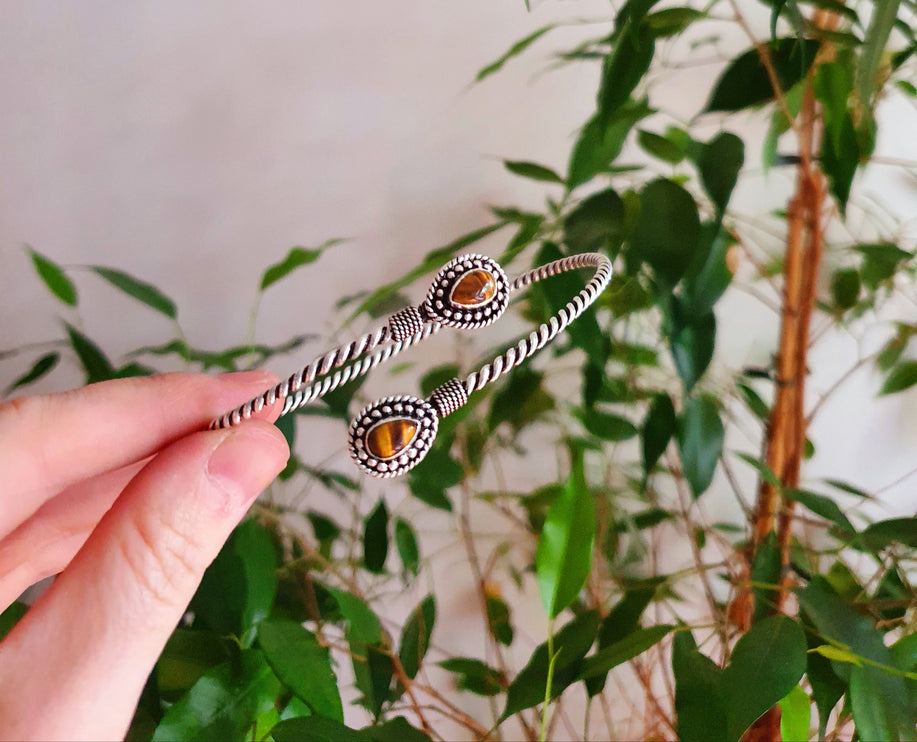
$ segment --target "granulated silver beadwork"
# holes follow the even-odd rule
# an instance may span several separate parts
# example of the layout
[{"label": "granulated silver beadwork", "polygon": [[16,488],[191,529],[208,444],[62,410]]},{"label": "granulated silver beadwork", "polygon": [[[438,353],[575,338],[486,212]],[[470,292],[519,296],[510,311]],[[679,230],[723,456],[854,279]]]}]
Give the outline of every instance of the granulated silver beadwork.
[{"label": "granulated silver beadwork", "polygon": [[416,307],[412,306],[408,306],[392,315],[389,319],[389,332],[392,340],[397,341],[401,341],[422,331],[426,321],[420,310]]},{"label": "granulated silver beadwork", "polygon": [[454,412],[464,405],[468,399],[468,395],[463,384],[457,379],[451,379],[434,390],[429,397],[429,401],[436,411],[439,417],[443,418]]},{"label": "granulated silver beadwork", "polygon": [[499,264],[489,257],[477,254],[467,254],[453,259],[447,263],[435,278],[421,309],[427,317],[444,325],[458,329],[471,329],[483,327],[492,323],[501,315],[508,305],[510,289],[506,276]]},{"label": "granulated silver beadwork", "polygon": [[364,407],[351,424],[348,435],[350,454],[357,465],[367,473],[378,478],[389,478],[402,475],[418,464],[428,452],[437,433],[439,418],[435,410],[427,401],[408,395],[400,395],[385,398]]}]

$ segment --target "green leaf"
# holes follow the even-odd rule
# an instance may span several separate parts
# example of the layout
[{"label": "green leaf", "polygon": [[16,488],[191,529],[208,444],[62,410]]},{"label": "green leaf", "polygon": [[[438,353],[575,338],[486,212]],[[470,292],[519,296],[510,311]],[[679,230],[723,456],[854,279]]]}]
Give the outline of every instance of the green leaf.
[{"label": "green leaf", "polygon": [[842,511],[835,501],[828,497],[807,490],[793,489],[787,489],[783,493],[786,498],[798,502],[814,513],[837,525],[845,534],[853,534],[857,531]]},{"label": "green leaf", "polygon": [[254,519],[247,519],[237,527],[205,574],[191,604],[192,612],[215,632],[222,635],[233,634],[241,638],[245,647],[254,639],[254,627],[271,613],[277,588],[276,572],[278,559],[271,533]]},{"label": "green leaf", "polygon": [[635,25],[631,23],[627,32],[622,35],[605,62],[597,96],[597,117],[600,122],[607,124],[620,107],[628,101],[632,92],[643,78],[652,62],[655,49],[655,36],[651,28],[644,24]]},{"label": "green leaf", "polygon": [[580,675],[585,679],[596,677],[604,677],[611,669],[632,659],[655,645],[676,628],[671,625],[658,625],[651,627],[637,630],[626,637],[602,649],[592,656],[585,658]]},{"label": "green leaf", "polygon": [[835,272],[832,278],[831,289],[834,303],[837,308],[841,310],[849,309],[856,305],[858,301],[861,288],[859,272],[855,269],[842,269]]},{"label": "green leaf", "polygon": [[904,361],[896,364],[886,378],[880,390],[880,395],[887,395],[903,391],[917,384],[917,361]]},{"label": "green leaf", "polygon": [[227,650],[217,635],[213,632],[188,629],[179,627],[174,630],[162,652],[155,668],[155,682],[158,693],[167,699],[174,698],[174,694],[183,694],[193,686],[204,673],[227,659]]},{"label": "green leaf", "polygon": [[0,640],[6,637],[13,628],[27,613],[29,606],[19,601],[13,601],[0,615]]},{"label": "green leaf", "polygon": [[697,498],[706,491],[712,481],[717,464],[721,455],[725,433],[716,402],[712,397],[705,395],[687,400],[680,422],[678,441],[684,476],[690,485],[693,496]]},{"label": "green leaf", "polygon": [[722,671],[719,686],[727,717],[727,739],[739,740],[753,722],[788,694],[801,678],[806,668],[806,640],[801,625],[785,616],[770,616],[755,624],[736,644],[729,666]]},{"label": "green leaf", "polygon": [[271,736],[274,742],[368,742],[371,738],[367,736],[364,730],[355,730],[346,726],[339,721],[318,716],[308,716],[284,720],[275,725],[271,730]]},{"label": "green leaf", "polygon": [[418,574],[420,560],[419,549],[417,539],[413,529],[408,522],[399,517],[395,522],[394,532],[397,550],[405,571],[415,576]]},{"label": "green leaf", "polygon": [[483,696],[492,696],[496,695],[504,690],[505,678],[501,672],[476,659],[460,657],[453,657],[437,664],[441,668],[458,675],[456,682],[457,689],[464,690]]},{"label": "green leaf", "polygon": [[292,450],[295,444],[296,420],[296,416],[292,415],[287,415],[279,418],[274,424],[281,432],[283,434],[289,448]]},{"label": "green leaf", "polygon": [[572,253],[603,251],[613,254],[621,244],[625,231],[625,209],[623,201],[613,189],[609,188],[585,198],[564,220],[564,243]]},{"label": "green leaf", "polygon": [[728,132],[722,132],[701,147],[697,160],[697,164],[703,186],[717,208],[720,218],[725,211],[733,190],[737,182],[739,173],[744,162],[744,142],[737,136]]},{"label": "green leaf", "polygon": [[446,446],[440,445],[430,449],[423,461],[414,468],[409,474],[408,482],[412,494],[419,499],[434,507],[448,511],[452,511],[452,505],[444,491],[464,480],[464,470],[461,464],[450,456]]},{"label": "green leaf", "polygon": [[737,457],[752,467],[761,474],[762,479],[774,487],[779,489],[783,486],[776,474],[770,466],[764,461],[759,460],[756,456],[742,452],[736,452]]},{"label": "green leaf", "polygon": [[542,27],[534,32],[512,45],[508,51],[496,60],[483,68],[478,73],[476,77],[476,83],[500,70],[507,61],[525,51],[529,46],[555,27],[556,25],[552,24]]},{"label": "green leaf", "polygon": [[640,129],[637,140],[640,147],[649,154],[659,159],[672,164],[679,164],[685,157],[685,151],[681,149],[678,145],[665,137],[652,132]]},{"label": "green leaf", "polygon": [[752,413],[762,421],[767,421],[770,411],[768,405],[754,389],[748,385],[740,382],[736,385]]},{"label": "green leaf", "polygon": [[460,372],[458,365],[454,364],[445,364],[431,369],[421,378],[420,383],[421,394],[427,398],[438,387],[450,380],[458,377]]},{"label": "green leaf", "polygon": [[669,340],[674,363],[683,384],[686,394],[690,392],[702,376],[711,362],[715,348],[716,330],[716,319],[712,310],[700,316],[696,316],[686,309],[682,300],[678,297],[673,297],[672,304],[671,329]]},{"label": "green leaf", "polygon": [[337,679],[331,666],[329,651],[319,643],[314,634],[295,622],[285,619],[268,619],[261,622],[258,628],[258,642],[270,666],[283,683],[312,709],[315,714],[343,722],[343,708],[337,685]]},{"label": "green leaf", "polygon": [[431,507],[449,512],[452,512],[453,506],[444,489],[429,485],[420,479],[409,479],[410,484],[411,494],[418,499]]},{"label": "green leaf", "polygon": [[436,617],[436,607],[434,595],[427,595],[411,614],[403,630],[399,647],[399,657],[405,673],[409,678],[415,678],[421,666],[424,657],[429,646]]},{"label": "green leaf", "polygon": [[355,702],[363,706],[378,719],[385,704],[394,698],[393,683],[394,665],[389,647],[382,644],[366,644],[356,641],[348,635],[354,673],[354,685],[363,695]]},{"label": "green leaf", "polygon": [[505,646],[511,646],[514,636],[514,630],[510,621],[510,610],[506,602],[498,595],[487,593],[485,597],[488,627],[495,640]]},{"label": "green leaf", "polygon": [[880,85],[879,68],[893,27],[896,21],[900,0],[877,0],[867,28],[856,71],[856,83],[858,94],[858,103],[862,110],[867,111],[871,110],[874,96]]},{"label": "green leaf", "polygon": [[362,730],[367,736],[368,742],[431,742],[430,737],[423,732],[411,726],[404,717],[395,717],[370,727],[366,727]]},{"label": "green leaf", "polygon": [[674,635],[672,664],[675,681],[675,703],[678,739],[684,742],[706,742],[726,739],[726,715],[719,698],[719,690],[721,671],[710,659],[698,651],[690,632],[680,631]]},{"label": "green leaf", "polygon": [[811,711],[811,701],[805,691],[797,684],[779,703],[781,712],[780,729],[782,742],[807,742],[809,738],[809,727]]},{"label": "green leaf", "polygon": [[694,325],[709,315],[732,281],[733,275],[727,262],[727,255],[734,242],[729,233],[720,227],[719,221],[703,223],[697,252],[683,279],[684,295],[682,302],[685,313],[692,318]]},{"label": "green leaf", "polygon": [[270,266],[264,271],[260,285],[260,290],[263,291],[301,266],[315,262],[326,248],[339,244],[344,241],[340,239],[333,239],[325,242],[317,248],[311,248],[295,247],[291,248],[286,257],[281,261]]},{"label": "green leaf", "polygon": [[[624,596],[614,607],[602,621],[598,631],[598,645],[599,651],[619,642],[639,629],[640,618],[644,611],[655,595],[658,580],[656,584],[637,586],[627,589]],[[590,697],[599,693],[604,689],[606,678],[602,677],[592,678],[586,681],[587,691]]]},{"label": "green leaf", "polygon": [[429,736],[412,726],[402,717],[396,717],[383,722],[355,730],[337,721],[313,715],[287,719],[276,724],[270,731],[274,742],[430,742]]},{"label": "green leaf", "polygon": [[587,431],[593,435],[604,440],[618,442],[628,440],[637,435],[638,431],[631,421],[621,416],[593,409],[581,410],[578,415]]},{"label": "green leaf", "polygon": [[862,659],[850,651],[828,644],[816,647],[813,651],[830,660],[844,663],[848,663],[855,666],[862,666]]},{"label": "green leaf", "polygon": [[18,388],[31,384],[48,374],[59,362],[60,356],[58,352],[51,352],[40,357],[27,372],[12,382],[3,392],[3,396],[6,396]]},{"label": "green leaf", "polygon": [[78,302],[78,295],[74,285],[60,266],[31,248],[27,248],[37,273],[46,286],[56,297],[69,306],[76,306]]},{"label": "green leaf", "polygon": [[[488,426],[492,431],[503,422],[508,422],[516,432],[534,422],[545,412],[554,408],[553,398],[546,392],[543,386],[544,374],[526,366],[516,370],[498,390],[493,396],[488,417]],[[454,470],[450,485],[458,483],[464,477],[460,473],[461,466]]]},{"label": "green leaf", "polygon": [[535,241],[541,235],[541,228],[546,218],[542,215],[534,215],[526,218],[521,224],[519,229],[507,245],[506,249],[500,257],[499,262],[505,264],[511,261],[521,252]]},{"label": "green leaf", "polygon": [[508,171],[522,177],[538,181],[565,184],[564,179],[551,169],[533,162],[523,161],[513,161],[505,160],[504,165]]},{"label": "green leaf", "polygon": [[364,550],[364,565],[367,570],[376,573],[383,573],[388,553],[389,544],[388,531],[388,511],[384,500],[380,499],[376,507],[365,520],[363,544]]},{"label": "green leaf", "polygon": [[[841,599],[823,576],[815,575],[806,588],[798,592],[800,606],[824,639],[837,647],[851,652],[869,663],[858,668],[844,662],[832,662],[834,672],[842,679],[846,679],[851,683],[850,698],[856,724],[866,726],[859,731],[862,739],[913,739],[916,719],[904,677],[885,671],[882,667],[895,667],[895,662],[879,630],[869,618]],[[867,736],[867,731],[871,732],[879,726],[892,730],[891,734],[882,733],[878,736]],[[854,687],[854,669],[858,676]]]},{"label": "green leaf", "polygon": [[381,626],[378,618],[365,601],[352,593],[328,586],[324,586],[336,602],[343,618],[349,623],[348,635],[352,640],[368,644],[374,644],[380,642],[382,638]]},{"label": "green leaf", "polygon": [[243,632],[255,626],[270,614],[276,594],[277,586],[276,570],[278,565],[278,555],[271,532],[253,519],[248,519],[237,527],[232,538],[233,548],[242,560],[246,593],[246,600],[242,616],[242,624]]},{"label": "green leaf", "polygon": [[820,155],[822,167],[829,179],[831,189],[838,201],[840,208],[844,214],[852,181],[860,156],[855,129],[848,111],[848,106],[853,88],[853,75],[849,64],[845,64],[847,57],[841,56],[839,60],[819,65],[814,82],[816,97],[823,106],[824,133]]},{"label": "green leaf", "polygon": [[876,552],[883,550],[893,543],[899,543],[910,548],[917,548],[917,516],[907,518],[896,518],[873,523],[862,532],[861,539],[865,547],[870,550]]},{"label": "green leaf", "polygon": [[136,362],[132,362],[120,367],[115,370],[115,378],[119,379],[136,377],[151,376],[159,372],[152,367]]},{"label": "green leaf", "polygon": [[177,318],[177,308],[174,302],[153,285],[135,278],[122,271],[94,265],[91,270],[117,288],[123,292],[144,304],[174,320]]},{"label": "green leaf", "polygon": [[903,636],[890,647],[890,652],[896,664],[902,671],[911,672],[917,669],[917,633],[910,633]]},{"label": "green leaf", "polygon": [[847,684],[835,674],[829,661],[814,650],[821,641],[810,623],[806,623],[808,647],[806,676],[812,689],[812,698],[816,705],[818,711],[820,739],[825,736],[830,716],[837,702],[847,690]]},{"label": "green leaf", "polygon": [[655,12],[646,16],[645,25],[652,31],[656,38],[662,38],[676,35],[680,33],[693,23],[705,17],[705,13],[689,7],[672,7]]},{"label": "green leaf", "polygon": [[861,270],[863,283],[869,288],[875,289],[883,282],[893,277],[902,262],[907,261],[913,258],[913,254],[901,249],[893,243],[874,243],[857,245],[853,248],[865,257]]},{"label": "green leaf", "polygon": [[648,413],[641,430],[644,473],[644,478],[647,479],[661,456],[666,449],[677,428],[677,417],[671,397],[665,393],[655,395],[650,405]]},{"label": "green leaf", "polygon": [[[711,96],[705,108],[704,112],[734,112],[773,100],[775,95],[766,70],[756,49],[752,48],[732,60],[717,81]],[[806,39],[801,42],[796,38],[783,38],[768,43],[767,47],[782,91],[786,92],[804,77],[814,60],[820,45],[818,40]]]},{"label": "green leaf", "polygon": [[[580,613],[553,636],[553,647],[556,654],[550,697],[555,699],[569,686],[580,679],[579,673],[582,659],[594,643],[599,622],[599,611],[591,610]],[[543,702],[547,685],[549,661],[548,643],[544,642],[537,647],[524,668],[519,672],[507,691],[506,706],[500,718],[500,722],[514,714]]]},{"label": "green leaf", "polygon": [[[858,738],[862,740],[917,740],[917,716],[914,704],[903,707],[893,707],[894,701],[883,694],[885,689],[874,682],[877,669],[872,667],[853,666],[850,673],[849,696]],[[897,695],[902,701],[907,696]]]},{"label": "green leaf", "polygon": [[572,471],[566,486],[548,512],[538,544],[536,555],[536,576],[543,604],[550,618],[554,618],[575,599],[584,585],[591,567],[592,553],[595,536],[595,514],[592,499],[584,478],[582,450],[574,449]]},{"label": "green leaf", "polygon": [[837,136],[825,136],[822,140],[820,156],[821,166],[828,178],[831,191],[837,200],[842,216],[846,215],[846,207],[854,175],[859,164],[860,150],[856,131],[850,114],[845,112],[836,126],[838,132]]},{"label": "green leaf", "polygon": [[649,508],[639,512],[622,514],[616,522],[611,526],[610,531],[615,533],[632,532],[652,528],[661,523],[672,518],[672,515],[667,511],[660,508]]},{"label": "green leaf", "polygon": [[115,378],[116,372],[109,359],[95,343],[69,323],[65,323],[71,345],[86,373],[86,383],[90,384]]},{"label": "green leaf", "polygon": [[259,650],[242,651],[237,661],[227,661],[206,672],[194,685],[187,695],[167,709],[152,738],[153,742],[170,742],[174,740],[242,739],[261,714],[272,708],[281,689],[281,685]]},{"label": "green leaf", "polygon": [[863,490],[844,481],[833,479],[825,479],[824,481],[831,486],[844,492],[866,499],[870,499],[871,497],[868,493]]},{"label": "green leaf", "polygon": [[753,622],[757,623],[773,612],[774,600],[774,591],[780,579],[782,568],[780,551],[776,543],[776,534],[771,530],[754,553],[751,568],[751,578],[754,607]]},{"label": "green leaf", "polygon": [[608,169],[620,153],[629,132],[635,124],[653,112],[649,107],[646,100],[631,102],[621,106],[607,121],[603,122],[597,114],[582,129],[572,152],[568,170],[568,189],[572,190]]},{"label": "green leaf", "polygon": [[673,287],[685,272],[697,247],[700,229],[697,206],[691,195],[679,185],[668,179],[657,179],[646,185],[642,191],[640,212],[631,241],[631,251],[636,257],[652,266],[657,275],[664,276]]}]

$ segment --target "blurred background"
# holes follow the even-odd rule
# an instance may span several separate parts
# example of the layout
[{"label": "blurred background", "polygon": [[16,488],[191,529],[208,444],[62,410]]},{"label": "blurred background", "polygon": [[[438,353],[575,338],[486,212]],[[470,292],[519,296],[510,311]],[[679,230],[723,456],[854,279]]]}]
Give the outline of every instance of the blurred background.
[{"label": "blurred background", "polygon": [[[430,250],[491,221],[490,205],[541,206],[549,187],[512,177],[500,160],[532,160],[563,170],[577,131],[592,112],[599,65],[554,66],[550,52],[573,45],[583,32],[575,26],[561,28],[478,86],[474,75],[521,37],[554,20],[606,18],[610,5],[599,0],[534,3],[530,13],[521,0],[334,2],[87,2],[0,2],[0,350],[63,336],[56,312],[64,312],[35,278],[25,244],[65,266],[115,266],[158,286],[178,303],[180,323],[193,346],[218,348],[245,341],[260,273],[295,245],[313,246],[339,236],[348,240],[276,286],[263,300],[255,333],[259,342],[276,343],[305,332],[319,337],[295,355],[271,360],[270,369],[283,377],[325,349],[342,316],[333,308],[339,298],[398,278]],[[913,514],[915,479],[900,480],[917,461],[917,396],[874,397],[880,380],[867,366],[848,380],[811,431],[819,447],[805,475],[834,477],[886,492],[883,514]],[[174,330],[163,318],[121,298],[90,274],[75,273],[83,326],[111,354],[170,340]],[[721,330],[711,375],[721,366],[768,365],[778,330],[773,315],[747,294],[733,290],[717,307]],[[917,241],[917,206],[913,172],[875,164],[858,183],[865,216],[853,213],[849,228],[867,230],[871,219],[904,222],[903,249],[913,250]],[[883,99],[877,159],[917,161],[917,109],[903,95]],[[791,174],[760,171],[760,147],[750,146],[733,208],[761,212],[786,205]],[[835,333],[821,341],[812,358],[818,369],[810,388],[815,395],[831,386],[859,355],[885,340]],[[685,68],[654,90],[654,101],[673,122],[695,118],[703,104],[691,81],[697,70]],[[525,455],[507,461],[504,475],[515,490],[534,488],[552,476],[556,454],[539,450],[535,432]],[[315,434],[300,436],[300,455],[313,465],[337,455],[346,468],[343,435],[325,435],[319,422]],[[33,388],[46,392],[80,384],[82,374],[75,365],[61,367]],[[381,376],[366,385],[371,394],[415,393],[412,372],[395,379]],[[440,338],[420,352],[417,373],[456,354],[451,341]],[[748,45],[732,24],[723,24],[723,36],[711,50],[711,63]],[[533,595],[531,616],[517,607],[516,616],[540,642],[545,620]],[[768,8],[744,2],[759,39],[768,35]],[[5,387],[28,367],[25,360],[0,363],[0,386]],[[507,233],[498,233],[474,248],[495,256],[505,248]],[[400,484],[372,484],[371,492],[401,501]],[[462,576],[457,579],[456,601],[442,610],[462,619]],[[902,299],[890,311],[913,318],[916,303]],[[438,513],[427,514],[429,534],[446,525]],[[513,329],[502,326],[486,342],[502,342]],[[451,637],[441,626],[437,635],[447,642],[462,643],[462,631]],[[426,289],[423,281],[405,292],[418,300]],[[751,129],[741,134],[759,143],[765,132]],[[719,118],[709,116],[709,134],[719,130]],[[647,157],[635,149],[625,154],[642,163]]]}]

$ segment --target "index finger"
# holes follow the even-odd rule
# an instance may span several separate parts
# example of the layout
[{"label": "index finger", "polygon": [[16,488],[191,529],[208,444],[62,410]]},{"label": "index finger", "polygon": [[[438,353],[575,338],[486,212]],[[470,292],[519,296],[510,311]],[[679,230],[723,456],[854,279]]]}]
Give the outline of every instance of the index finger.
[{"label": "index finger", "polygon": [[[261,392],[276,382],[276,377],[264,370],[213,377],[185,372],[108,381],[61,393],[15,399],[0,405],[0,479],[4,501],[0,511],[0,539],[7,534],[59,491],[86,478],[141,460],[181,437],[205,427],[210,420]],[[258,417],[273,420],[278,412],[264,409]]]}]

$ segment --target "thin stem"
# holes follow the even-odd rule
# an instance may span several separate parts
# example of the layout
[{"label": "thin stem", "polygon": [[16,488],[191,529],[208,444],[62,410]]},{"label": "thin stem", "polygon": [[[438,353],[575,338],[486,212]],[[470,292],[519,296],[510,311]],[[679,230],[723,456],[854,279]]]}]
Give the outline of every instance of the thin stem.
[{"label": "thin stem", "polygon": [[554,650],[553,636],[554,632],[554,619],[552,616],[548,623],[548,630],[547,644],[549,661],[544,701],[541,716],[540,729],[538,738],[539,742],[545,742],[549,706],[551,701],[554,670],[557,657]]}]

